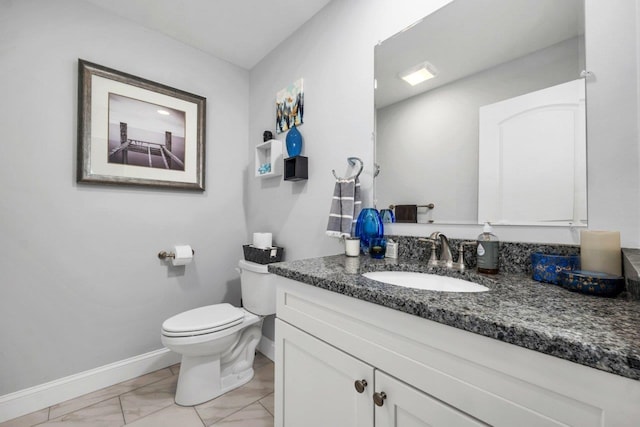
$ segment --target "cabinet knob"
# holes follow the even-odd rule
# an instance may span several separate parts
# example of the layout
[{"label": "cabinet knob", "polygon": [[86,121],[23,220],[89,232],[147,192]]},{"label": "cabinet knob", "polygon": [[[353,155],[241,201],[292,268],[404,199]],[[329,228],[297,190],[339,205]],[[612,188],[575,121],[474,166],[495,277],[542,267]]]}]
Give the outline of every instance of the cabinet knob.
[{"label": "cabinet knob", "polygon": [[373,398],[375,405],[382,407],[384,403],[384,401],[387,397],[386,393],[384,392],[376,392],[373,394]]},{"label": "cabinet knob", "polygon": [[368,384],[366,380],[364,379],[360,380],[356,380],[354,384],[355,388],[358,393],[363,393]]}]

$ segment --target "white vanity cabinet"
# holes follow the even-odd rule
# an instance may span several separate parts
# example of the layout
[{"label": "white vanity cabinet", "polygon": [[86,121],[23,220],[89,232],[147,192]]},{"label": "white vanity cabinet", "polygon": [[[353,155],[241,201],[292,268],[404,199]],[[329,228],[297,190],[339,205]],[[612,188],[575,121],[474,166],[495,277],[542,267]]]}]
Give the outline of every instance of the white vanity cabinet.
[{"label": "white vanity cabinet", "polygon": [[278,340],[283,356],[281,370],[283,374],[282,400],[287,402],[281,413],[282,422],[277,425],[305,426],[397,427],[438,426],[476,426],[485,425],[409,386],[400,381],[282,321],[277,320]]},{"label": "white vanity cabinet", "polygon": [[[276,319],[276,327],[278,332],[277,345],[280,353],[283,357],[278,369],[287,374],[279,378],[281,382],[282,398],[287,401],[286,410],[280,412],[281,424],[284,415],[284,425],[297,426],[338,426],[369,427],[373,426],[372,389],[374,369],[370,366],[286,323]],[[362,393],[358,393],[354,387],[355,381],[362,381]]]},{"label": "white vanity cabinet", "polygon": [[[439,401],[416,389],[381,371],[375,370],[375,385],[376,395],[374,400],[375,406],[375,427],[416,427],[449,426],[469,427],[476,426],[486,426],[486,424],[473,419],[467,415],[444,403]],[[385,398],[381,401],[381,396]],[[383,404],[378,406],[379,402]]]},{"label": "white vanity cabinet", "polygon": [[640,426],[640,382],[427,320],[419,317],[277,276],[276,365],[275,392],[275,424],[280,427],[443,426],[581,426]]}]

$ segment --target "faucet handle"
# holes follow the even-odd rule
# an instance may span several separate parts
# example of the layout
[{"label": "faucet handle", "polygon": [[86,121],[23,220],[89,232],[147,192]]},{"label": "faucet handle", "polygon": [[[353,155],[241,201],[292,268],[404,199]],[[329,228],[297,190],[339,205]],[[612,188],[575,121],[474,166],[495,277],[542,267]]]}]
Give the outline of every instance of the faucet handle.
[{"label": "faucet handle", "polygon": [[436,248],[440,242],[438,239],[433,238],[429,237],[430,238],[419,238],[418,241],[423,242],[431,243],[432,244],[432,248],[430,257],[427,263],[428,266],[439,266],[439,264],[436,252]]},{"label": "faucet handle", "polygon": [[459,245],[458,255],[458,259],[456,263],[455,263],[453,267],[457,270],[463,272],[466,268],[464,261],[464,250],[465,246],[469,246],[477,244],[477,242],[475,241],[462,241]]}]

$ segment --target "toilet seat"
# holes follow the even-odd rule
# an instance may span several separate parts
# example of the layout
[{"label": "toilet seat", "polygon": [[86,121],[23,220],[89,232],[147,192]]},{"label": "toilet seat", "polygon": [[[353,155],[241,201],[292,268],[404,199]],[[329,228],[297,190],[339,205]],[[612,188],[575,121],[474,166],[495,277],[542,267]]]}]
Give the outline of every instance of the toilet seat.
[{"label": "toilet seat", "polygon": [[169,337],[184,337],[208,334],[224,330],[230,328],[243,322],[246,311],[226,303],[222,303],[198,308],[187,311],[174,316],[166,320],[162,325],[162,335]]}]

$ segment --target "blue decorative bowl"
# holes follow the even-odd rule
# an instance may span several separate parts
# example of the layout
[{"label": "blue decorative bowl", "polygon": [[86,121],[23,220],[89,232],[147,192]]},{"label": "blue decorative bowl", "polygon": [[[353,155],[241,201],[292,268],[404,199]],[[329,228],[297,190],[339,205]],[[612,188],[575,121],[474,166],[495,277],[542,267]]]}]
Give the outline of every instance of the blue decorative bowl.
[{"label": "blue decorative bowl", "polygon": [[614,297],[625,289],[624,277],[605,273],[578,270],[566,271],[560,273],[560,282],[562,286],[569,290],[586,294],[599,296]]},{"label": "blue decorative bowl", "polygon": [[555,284],[559,284],[560,280],[559,273],[566,271],[576,270],[580,268],[580,255],[565,255],[551,254],[533,253],[531,256],[532,267],[533,271],[532,278],[537,281]]}]

